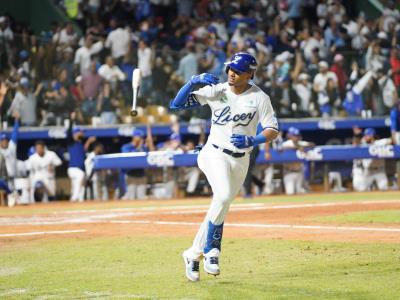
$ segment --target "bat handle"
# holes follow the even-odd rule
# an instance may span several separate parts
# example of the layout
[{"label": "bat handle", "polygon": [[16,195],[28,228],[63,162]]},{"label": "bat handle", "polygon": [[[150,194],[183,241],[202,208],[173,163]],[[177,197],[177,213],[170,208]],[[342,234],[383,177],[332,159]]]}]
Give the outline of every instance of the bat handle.
[{"label": "bat handle", "polygon": [[138,115],[138,114],[137,110],[131,110],[130,113],[131,116],[134,117]]}]

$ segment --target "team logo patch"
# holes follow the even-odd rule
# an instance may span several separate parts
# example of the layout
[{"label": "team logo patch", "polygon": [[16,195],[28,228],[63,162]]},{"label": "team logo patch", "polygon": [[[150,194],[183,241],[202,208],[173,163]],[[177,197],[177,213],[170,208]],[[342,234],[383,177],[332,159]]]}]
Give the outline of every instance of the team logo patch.
[{"label": "team logo patch", "polygon": [[223,103],[227,103],[228,101],[228,99],[226,95],[226,90],[225,88],[223,89],[218,93],[217,97],[218,97],[220,102]]}]

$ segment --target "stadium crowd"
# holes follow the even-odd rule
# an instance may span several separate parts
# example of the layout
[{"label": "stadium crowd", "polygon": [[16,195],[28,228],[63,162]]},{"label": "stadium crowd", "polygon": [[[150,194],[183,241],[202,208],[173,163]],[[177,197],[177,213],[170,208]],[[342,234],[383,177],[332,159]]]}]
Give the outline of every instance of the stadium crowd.
[{"label": "stadium crowd", "polygon": [[[64,24],[52,23],[48,30],[35,35],[29,25],[17,22],[10,14],[0,15],[0,103],[2,123],[12,123],[15,118],[20,126],[35,126],[83,124],[117,124],[123,122],[126,108],[130,106],[132,70],[139,67],[142,74],[139,102],[140,106],[155,104],[166,107],[180,85],[196,74],[204,72],[213,73],[222,80],[226,79],[224,63],[234,52],[246,51],[256,56],[259,65],[254,80],[270,97],[279,118],[354,116],[366,117],[388,115],[397,104],[400,87],[400,14],[393,1],[385,1],[386,6],[379,18],[372,19],[356,9],[352,1],[328,0],[283,0],[243,1],[181,0],[79,0],[73,1],[55,1],[71,20]],[[72,201],[83,200],[83,191],[78,188],[86,177],[100,186],[91,189],[93,194],[97,198],[106,198],[103,186],[108,178],[106,173],[90,174],[90,160],[85,164],[85,154],[91,150],[89,157],[104,152],[104,147],[90,137],[84,145],[78,129],[70,135],[69,154],[80,156],[75,160],[70,158],[69,174],[73,187]],[[183,151],[193,151],[193,141],[183,145],[177,130],[167,145],[155,146],[148,133],[134,131],[131,143],[123,146],[121,152],[158,149],[165,147],[179,148]],[[144,196],[140,186],[147,184],[142,173],[126,171],[127,188],[123,195],[127,200]],[[187,121],[193,117],[206,119],[209,115],[207,110],[179,112],[180,120]],[[188,178],[192,178],[192,187],[200,175],[193,170],[186,170]],[[41,141],[36,147],[36,153],[47,152],[45,145]],[[289,140],[298,135],[294,129],[289,135]],[[51,170],[59,163],[53,162]]]},{"label": "stadium crowd", "polygon": [[[0,16],[1,111],[2,119],[6,120],[15,110],[20,112],[22,126],[49,125],[61,125],[71,111],[76,110],[80,124],[90,124],[93,116],[100,117],[103,124],[121,123],[121,111],[129,105],[132,68],[140,68],[143,76],[140,105],[157,104],[166,106],[179,85],[195,74],[206,72],[225,78],[224,63],[231,54],[238,51],[247,51],[257,57],[259,65],[255,80],[272,98],[278,115],[282,117],[381,115],[387,114],[397,100],[400,83],[399,14],[393,1],[389,1],[380,18],[372,19],[357,11],[351,1],[329,0],[221,1],[152,1],[148,0],[126,1],[115,0],[65,1],[70,6],[64,7],[72,21],[65,24],[52,23],[50,29],[35,36],[29,26],[15,21],[10,15]],[[185,114],[181,118],[192,117]]]}]

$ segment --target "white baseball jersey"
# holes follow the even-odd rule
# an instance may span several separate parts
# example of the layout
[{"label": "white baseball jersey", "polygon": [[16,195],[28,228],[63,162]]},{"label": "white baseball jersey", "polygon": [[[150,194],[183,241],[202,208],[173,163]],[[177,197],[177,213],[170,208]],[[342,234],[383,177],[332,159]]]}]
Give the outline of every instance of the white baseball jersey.
[{"label": "white baseball jersey", "polygon": [[89,177],[93,169],[94,165],[94,159],[96,156],[95,152],[93,151],[87,155],[87,156],[84,162],[85,166],[86,175]]},{"label": "white baseball jersey", "polygon": [[[386,173],[385,166],[385,159],[363,159],[362,161],[364,169],[369,173],[380,172]],[[375,140],[370,146],[374,145],[375,146],[382,146],[391,144],[391,139],[389,138],[385,138],[383,139]]]},{"label": "white baseball jersey", "polygon": [[44,155],[40,156],[36,153],[30,156],[26,162],[27,169],[30,171],[31,178],[38,179],[40,178],[45,179],[55,179],[55,171],[53,167],[59,166],[63,163],[54,151],[46,150]]},{"label": "white baseball jersey", "polygon": [[[304,163],[302,162],[290,162],[292,163],[287,163],[283,165],[284,172],[288,173],[293,172],[303,172],[304,168]],[[293,140],[289,139],[282,143],[281,148],[282,150],[289,149],[296,149],[296,145],[294,144]],[[299,140],[298,142],[298,146],[302,147],[306,147],[311,145],[311,143],[305,141]]]},{"label": "white baseball jersey", "polygon": [[238,96],[232,92],[228,83],[221,83],[214,85],[209,85],[192,92],[195,99],[202,105],[208,104],[212,111],[211,124],[211,129],[208,141],[220,147],[228,149],[237,152],[249,152],[252,148],[242,149],[238,149],[230,143],[230,137],[234,134],[240,134],[250,136],[255,136],[258,122],[264,129],[270,128],[278,131],[278,123],[273,110],[269,96],[264,93],[260,88],[254,85]]},{"label": "white baseball jersey", "polygon": [[16,173],[16,167],[17,163],[16,154],[16,144],[11,140],[10,140],[7,148],[0,148],[0,154],[4,157],[6,164],[6,166],[8,177],[15,177]]}]

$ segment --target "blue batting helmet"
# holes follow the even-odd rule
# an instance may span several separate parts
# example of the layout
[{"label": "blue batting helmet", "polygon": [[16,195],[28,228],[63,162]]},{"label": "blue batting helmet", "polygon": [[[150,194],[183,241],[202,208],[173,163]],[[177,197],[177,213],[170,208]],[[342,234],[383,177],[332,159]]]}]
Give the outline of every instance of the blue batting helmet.
[{"label": "blue batting helmet", "polygon": [[225,63],[226,67],[226,73],[228,72],[229,68],[231,68],[235,71],[239,72],[240,73],[252,71],[255,71],[257,67],[257,62],[255,58],[255,57],[248,53],[242,52],[240,52],[233,55],[228,62]]}]

